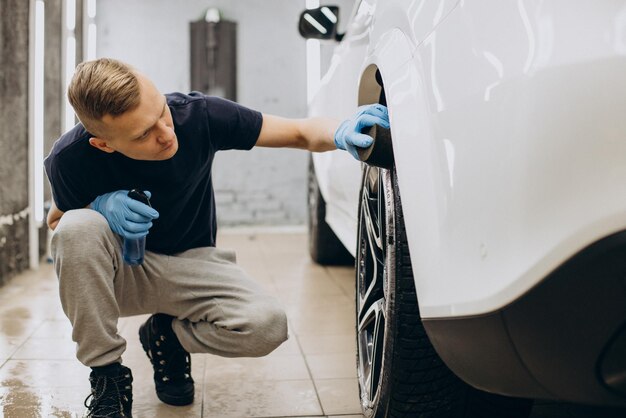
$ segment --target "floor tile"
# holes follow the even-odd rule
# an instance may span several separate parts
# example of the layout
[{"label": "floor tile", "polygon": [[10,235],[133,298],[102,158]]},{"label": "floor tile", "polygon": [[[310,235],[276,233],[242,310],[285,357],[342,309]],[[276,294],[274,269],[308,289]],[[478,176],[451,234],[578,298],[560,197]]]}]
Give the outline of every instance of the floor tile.
[{"label": "floor tile", "polygon": [[290,253],[295,257],[301,257],[307,253],[302,251],[302,249],[307,247],[307,238],[306,233],[284,234],[264,233],[257,234],[259,240],[262,240],[265,244],[262,248],[267,255],[271,255],[275,253],[285,254]]},{"label": "floor tile", "polygon": [[327,335],[346,334],[354,332],[355,326],[353,319],[350,317],[331,315],[320,313],[316,315],[306,316],[288,317],[293,330],[298,335]]},{"label": "floor tile", "polygon": [[334,309],[339,306],[350,307],[351,312],[354,312],[355,302],[354,298],[349,298],[344,295],[333,295],[332,297],[318,298],[303,298],[298,301],[283,301],[290,315],[297,314],[301,312],[321,311],[321,313],[330,309]]},{"label": "floor tile", "polygon": [[88,379],[90,369],[82,365],[76,360],[9,360],[0,370],[0,387],[5,387],[22,388],[26,387],[37,388],[54,388],[77,387],[84,388],[86,393],[88,393],[89,384]]},{"label": "floor tile", "polygon": [[56,417],[71,418],[81,416],[84,409],[83,403],[87,394],[76,390],[73,388],[10,388],[0,387],[0,416],[5,418]]},{"label": "floor tile", "polygon": [[0,312],[0,334],[5,338],[16,340],[24,340],[28,338],[43,324],[44,320],[20,317],[3,317]]},{"label": "floor tile", "polygon": [[337,298],[342,300],[344,295],[342,291],[329,281],[320,280],[319,283],[311,284],[307,286],[304,286],[296,284],[287,285],[277,284],[276,287],[284,303],[288,303],[293,300],[300,302],[306,299],[316,299]]},{"label": "floor tile", "polygon": [[357,379],[322,379],[314,381],[322,405],[323,413],[328,415],[345,414],[357,414],[361,411],[359,401],[359,395]]},{"label": "floor tile", "polygon": [[269,356],[293,355],[301,355],[302,353],[297,337],[293,334],[289,333],[288,339],[284,342],[276,349]]},{"label": "floor tile", "polygon": [[355,284],[355,272],[354,267],[351,266],[347,267],[329,267],[327,271],[329,275],[337,284],[344,292],[347,295],[353,300],[354,300],[355,293],[356,289]]},{"label": "floor tile", "polygon": [[356,378],[356,353],[351,353],[345,354],[337,353],[335,354],[316,354],[306,355],[305,358],[314,380],[323,379],[339,379]]},{"label": "floor tile", "polygon": [[11,359],[24,360],[71,360],[75,359],[76,345],[71,339],[59,338],[30,338],[12,355]]},{"label": "floor tile", "polygon": [[288,313],[291,319],[300,321],[303,320],[305,321],[310,320],[314,321],[330,319],[333,320],[342,320],[350,323],[353,329],[354,328],[356,313],[353,304],[349,303],[341,303],[342,298],[329,298],[328,301],[334,301],[335,303],[327,305],[322,309],[316,306],[304,304],[296,308],[293,306],[288,309]]},{"label": "floor tile", "polygon": [[275,356],[269,355],[269,356],[258,358],[228,358],[210,357],[206,362],[205,382],[220,381],[241,381],[252,382],[282,380],[303,380],[310,379],[309,371],[301,355],[289,355]]},{"label": "floor tile", "polygon": [[12,279],[9,286],[0,287],[0,329],[8,319],[17,318],[36,320],[40,320],[47,319],[59,314],[61,307],[58,295],[58,282],[51,265],[43,264],[38,271],[27,271]]},{"label": "floor tile", "polygon": [[70,321],[66,318],[58,320],[59,319],[51,319],[45,320],[40,324],[36,330],[31,336],[31,338],[56,338],[67,339],[71,341],[72,337],[72,329]]},{"label": "floor tile", "polygon": [[356,341],[353,331],[352,333],[333,335],[301,335],[297,337],[303,352],[305,355],[316,354],[352,354],[356,355]]},{"label": "floor tile", "polygon": [[147,315],[137,315],[129,317],[124,317],[119,319],[118,324],[118,331],[123,337],[128,339],[137,337],[139,328],[151,315],[145,314]]},{"label": "floor tile", "polygon": [[157,397],[152,379],[142,378],[138,378],[133,374],[134,381],[133,384],[133,417],[140,418],[166,418],[175,417],[196,418],[202,416],[202,404],[203,390],[202,385],[196,385],[193,404],[183,406],[171,406],[160,401]]},{"label": "floor tile", "polygon": [[11,355],[15,352],[24,341],[23,339],[6,337],[0,333],[0,366],[9,359]]},{"label": "floor tile", "polygon": [[322,411],[313,384],[310,380],[290,381],[240,382],[206,382],[205,387],[203,417],[268,417],[322,415]]}]

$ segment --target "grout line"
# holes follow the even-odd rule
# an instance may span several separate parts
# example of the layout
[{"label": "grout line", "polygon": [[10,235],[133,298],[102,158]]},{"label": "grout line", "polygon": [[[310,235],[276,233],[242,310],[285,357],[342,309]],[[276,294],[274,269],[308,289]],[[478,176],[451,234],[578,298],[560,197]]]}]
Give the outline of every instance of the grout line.
[{"label": "grout line", "polygon": [[296,341],[300,350],[302,358],[303,358],[305,365],[306,368],[314,388],[316,396],[322,412],[322,416],[326,416],[325,412],[323,404],[322,404],[317,385],[315,379],[313,378],[311,370],[306,356],[302,348],[299,337],[298,335],[295,335]]},{"label": "grout line", "polygon": [[324,270],[326,274],[331,280],[334,286],[339,289],[340,293],[347,297],[348,297],[349,300],[351,297],[345,289],[340,285],[340,281],[339,280],[333,273],[333,269],[326,266],[325,265]]},{"label": "grout line", "polygon": [[[27,337],[25,337],[21,344],[18,345],[11,353],[5,361],[0,367],[1,368],[10,360],[16,361],[29,360],[33,360],[31,359],[14,359],[13,357],[17,351],[18,351],[25,345],[27,341],[31,339],[34,334],[40,329],[47,320],[48,319],[43,319],[40,324],[36,327],[34,329]],[[14,318],[17,319],[22,319],[20,318]]]},{"label": "grout line", "polygon": [[[337,275],[333,273],[334,269],[327,266],[325,266],[324,269],[335,285],[340,288],[341,292],[351,300],[352,296],[344,287],[340,284],[341,282],[337,276]],[[353,274],[353,281],[356,281],[356,276],[355,278]],[[356,287],[355,283],[352,284]],[[352,270],[355,270],[354,266]],[[356,271],[353,272],[356,274]]]}]

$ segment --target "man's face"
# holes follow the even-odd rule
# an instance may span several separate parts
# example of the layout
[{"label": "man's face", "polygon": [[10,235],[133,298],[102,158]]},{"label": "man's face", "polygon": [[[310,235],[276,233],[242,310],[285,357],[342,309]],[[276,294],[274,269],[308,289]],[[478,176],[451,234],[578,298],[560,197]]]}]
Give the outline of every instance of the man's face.
[{"label": "man's face", "polygon": [[174,156],[178,149],[178,143],[173,124],[172,116],[164,95],[160,94],[151,81],[141,74],[137,74],[140,86],[140,102],[138,107],[119,116],[105,115],[100,122],[102,129],[101,138],[90,138],[90,144],[106,152],[117,151],[130,158],[138,160],[150,160],[155,161],[168,159]]}]

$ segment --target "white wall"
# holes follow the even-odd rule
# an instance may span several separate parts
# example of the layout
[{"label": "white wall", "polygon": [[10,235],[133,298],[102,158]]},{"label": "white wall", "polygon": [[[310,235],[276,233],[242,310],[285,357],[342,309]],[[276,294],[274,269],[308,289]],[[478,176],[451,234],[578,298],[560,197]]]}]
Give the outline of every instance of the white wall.
[{"label": "white wall", "polygon": [[[129,63],[150,77],[162,92],[189,92],[189,22],[204,18],[205,11],[211,6],[221,9],[223,19],[235,21],[238,25],[237,78],[237,102],[262,112],[288,117],[304,117],[306,113],[306,59],[305,40],[298,35],[297,26],[300,13],[305,7],[305,0],[100,0],[97,4],[97,55],[116,58]],[[223,225],[256,224],[300,224],[306,221],[306,171],[307,153],[299,150],[254,149],[250,152],[229,151],[218,154],[214,167],[214,185],[218,201],[218,221]],[[343,5],[342,18],[350,11],[353,0],[341,0],[333,3]]]},{"label": "white wall", "polygon": [[190,0],[179,1],[164,0],[100,0],[98,4],[97,22],[98,26],[97,56],[111,56],[130,63],[149,76],[163,92],[178,91],[189,92],[189,22],[203,19],[207,8],[216,7],[221,10],[223,19],[236,21],[238,25],[238,102],[263,112],[278,113],[287,116],[303,116],[306,111],[306,85],[304,40],[297,34],[297,20],[305,2],[290,0]]}]

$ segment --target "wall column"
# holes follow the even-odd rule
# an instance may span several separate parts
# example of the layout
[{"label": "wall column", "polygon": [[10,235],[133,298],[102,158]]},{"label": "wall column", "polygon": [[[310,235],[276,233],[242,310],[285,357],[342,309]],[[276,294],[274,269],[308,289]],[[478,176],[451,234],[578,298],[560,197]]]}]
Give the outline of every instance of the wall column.
[{"label": "wall column", "polygon": [[0,137],[0,284],[5,283],[8,279],[29,266],[28,236],[29,224],[28,216],[29,212],[28,150],[29,138],[29,87],[29,24],[30,2],[22,0],[1,0],[0,8],[0,85]]}]

